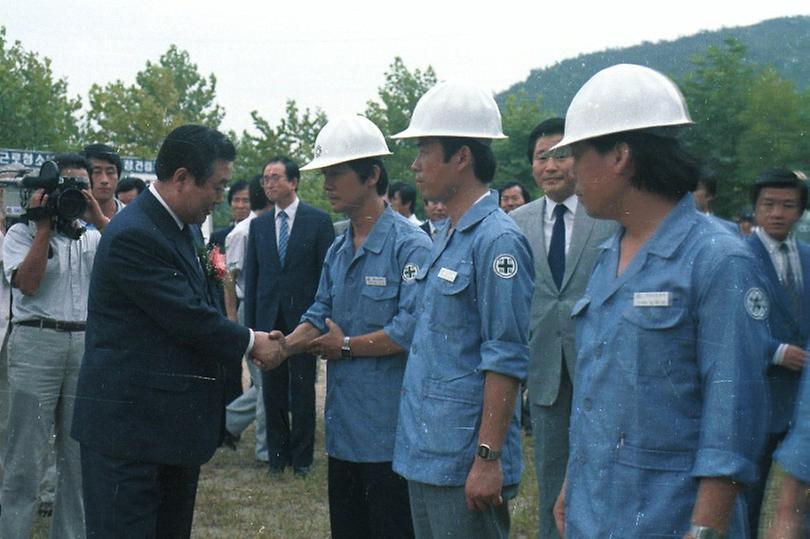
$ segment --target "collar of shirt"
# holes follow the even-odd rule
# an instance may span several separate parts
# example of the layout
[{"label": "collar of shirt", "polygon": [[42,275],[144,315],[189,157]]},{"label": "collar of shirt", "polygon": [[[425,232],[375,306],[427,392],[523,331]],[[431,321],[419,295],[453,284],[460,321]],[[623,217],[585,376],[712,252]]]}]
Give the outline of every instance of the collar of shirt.
[{"label": "collar of shirt", "polygon": [[434,221],[432,220],[428,220],[431,235],[435,235],[437,231],[446,225],[448,221],[448,218],[438,220]]},{"label": "collar of shirt", "polygon": [[158,192],[155,186],[154,182],[149,185],[149,190],[155,197],[161,205],[165,208],[177,225],[180,230],[184,229],[185,225],[168,205]]},{"label": "collar of shirt", "polygon": [[291,204],[286,207],[282,209],[277,206],[275,206],[274,211],[275,211],[274,215],[276,222],[277,230],[279,225],[279,215],[282,210],[287,215],[288,221],[288,228],[291,232],[299,204],[299,200],[296,196]]},{"label": "collar of shirt", "polygon": [[754,232],[760,239],[770,255],[773,257],[774,255],[779,253],[780,248],[782,244],[786,244],[791,253],[795,252],[797,249],[794,236],[790,235],[783,241],[779,241],[773,238],[759,226]]},{"label": "collar of shirt", "polygon": [[481,196],[461,217],[458,224],[454,229],[462,231],[474,225],[483,219],[493,211],[499,209],[498,199],[499,200],[498,192],[490,188],[488,192]]},{"label": "collar of shirt", "polygon": [[359,256],[362,251],[368,251],[379,254],[385,246],[385,242],[390,230],[394,225],[396,215],[394,211],[390,206],[386,205],[384,210],[373,226],[371,231],[361,246],[355,253],[353,243],[353,229],[350,224],[346,232],[342,237],[343,245],[340,246],[339,250],[344,251],[355,257]]},{"label": "collar of shirt", "polygon": [[[554,211],[558,203],[547,197],[545,199],[545,215],[546,221],[554,221]],[[573,217],[575,215],[578,208],[578,200],[576,195],[572,195],[562,202],[567,208],[569,214]]]}]

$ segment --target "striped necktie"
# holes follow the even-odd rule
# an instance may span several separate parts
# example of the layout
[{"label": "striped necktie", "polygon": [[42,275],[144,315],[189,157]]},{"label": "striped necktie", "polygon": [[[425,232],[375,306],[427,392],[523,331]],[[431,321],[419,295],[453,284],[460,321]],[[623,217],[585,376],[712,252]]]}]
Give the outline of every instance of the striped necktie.
[{"label": "striped necktie", "polygon": [[280,220],[278,247],[279,257],[281,265],[283,266],[285,259],[289,238],[288,216],[283,210],[279,212],[278,217]]}]

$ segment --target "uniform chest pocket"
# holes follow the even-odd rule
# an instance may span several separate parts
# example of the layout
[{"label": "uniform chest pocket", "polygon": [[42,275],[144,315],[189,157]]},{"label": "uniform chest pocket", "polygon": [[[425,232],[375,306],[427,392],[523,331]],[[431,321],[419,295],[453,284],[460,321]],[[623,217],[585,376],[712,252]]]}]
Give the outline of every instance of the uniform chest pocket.
[{"label": "uniform chest pocket", "polygon": [[622,323],[616,337],[619,342],[616,348],[618,362],[625,370],[637,375],[657,377],[666,376],[673,366],[692,357],[695,344],[689,328],[687,310],[679,307],[630,307],[622,313]]},{"label": "uniform chest pocket", "polygon": [[471,271],[473,267],[469,264],[462,265],[451,280],[439,277],[436,284],[436,293],[433,299],[435,303],[433,323],[434,327],[445,330],[451,330],[464,327],[469,319],[469,309],[475,309],[475,305],[471,304],[467,293],[472,281]]},{"label": "uniform chest pocket", "polygon": [[373,328],[381,328],[394,317],[398,309],[398,295],[399,287],[397,283],[381,286],[364,286],[361,291],[361,303],[359,312],[360,316],[370,324]]}]

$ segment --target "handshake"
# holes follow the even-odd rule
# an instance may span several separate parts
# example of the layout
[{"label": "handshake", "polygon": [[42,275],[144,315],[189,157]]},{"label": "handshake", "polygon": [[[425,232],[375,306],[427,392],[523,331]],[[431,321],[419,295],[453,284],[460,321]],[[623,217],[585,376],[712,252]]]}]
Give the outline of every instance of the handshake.
[{"label": "handshake", "polygon": [[259,367],[265,370],[270,370],[276,368],[290,356],[303,352],[307,352],[321,357],[328,360],[335,360],[341,358],[341,348],[345,335],[342,329],[328,317],[325,321],[328,331],[323,334],[308,322],[301,323],[289,336],[285,337],[282,332],[276,330],[269,332],[256,331],[252,355],[254,363]]},{"label": "handshake", "polygon": [[251,353],[254,364],[264,370],[273,370],[286,360],[289,355],[289,350],[284,336],[282,332],[275,330],[269,333],[256,330],[253,348]]}]

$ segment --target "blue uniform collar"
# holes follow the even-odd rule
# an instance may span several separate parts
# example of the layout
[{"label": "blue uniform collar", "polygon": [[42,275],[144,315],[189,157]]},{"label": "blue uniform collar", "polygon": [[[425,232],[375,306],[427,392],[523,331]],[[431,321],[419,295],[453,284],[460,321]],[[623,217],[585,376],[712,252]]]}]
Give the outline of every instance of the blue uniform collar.
[{"label": "blue uniform collar", "polygon": [[[653,235],[642,249],[647,254],[652,254],[664,258],[671,258],[686,238],[699,217],[691,194],[687,194],[678,202],[661,223]],[[620,242],[625,229],[621,227],[618,232],[599,245],[601,250],[614,249],[618,251]]]},{"label": "blue uniform collar", "polygon": [[499,210],[498,197],[498,192],[489,188],[489,194],[471,207],[464,213],[455,228],[461,232],[475,225],[494,211]]},{"label": "blue uniform collar", "polygon": [[393,227],[396,216],[390,206],[386,204],[385,209],[373,226],[371,232],[355,254],[353,244],[353,228],[350,223],[343,237],[343,245],[339,248],[346,249],[353,256],[359,255],[361,251],[369,251],[376,254],[381,253],[384,247],[386,239],[390,231]]}]

